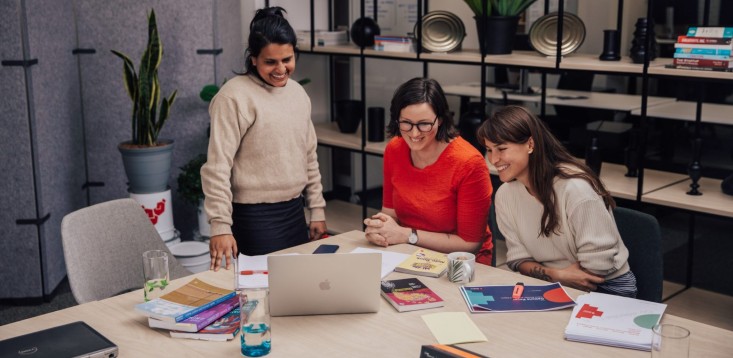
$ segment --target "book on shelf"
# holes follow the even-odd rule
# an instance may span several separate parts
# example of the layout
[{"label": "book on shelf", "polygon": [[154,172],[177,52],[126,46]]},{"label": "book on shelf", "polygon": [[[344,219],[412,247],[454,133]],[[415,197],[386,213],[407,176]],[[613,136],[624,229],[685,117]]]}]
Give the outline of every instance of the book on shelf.
[{"label": "book on shelf", "polygon": [[162,321],[173,322],[179,322],[193,316],[235,296],[235,292],[230,289],[226,289],[215,286],[196,278],[182,286],[156,299],[143,303],[135,305],[135,310],[145,315]]},{"label": "book on shelf", "polygon": [[444,306],[444,300],[417,278],[405,278],[407,279],[385,280],[381,282],[381,294],[397,311],[403,312],[440,307]]},{"label": "book on shelf", "polygon": [[689,27],[686,36],[691,37],[708,37],[729,38],[733,38],[733,27],[700,27],[692,26],[694,27]]},{"label": "book on shelf", "polygon": [[696,37],[682,36],[683,35],[677,37],[677,43],[688,44],[708,44],[727,45],[731,45],[731,38],[716,37]]},{"label": "book on shelf", "polygon": [[690,66],[711,67],[728,68],[733,68],[733,60],[718,60],[702,59],[680,58],[676,58],[672,60],[674,65]]},{"label": "book on shelf", "polygon": [[430,277],[439,277],[447,271],[448,263],[447,255],[442,253],[422,248],[419,248],[405,260],[395,267],[395,272],[399,272]]},{"label": "book on shelf", "polygon": [[558,282],[544,285],[525,285],[520,298],[516,299],[513,298],[514,285],[460,286],[460,291],[469,308],[470,312],[475,313],[500,312],[524,312],[556,310],[574,306],[575,302]]},{"label": "book on shelf", "polygon": [[728,44],[702,44],[680,43],[675,43],[674,45],[675,49],[701,49],[709,51],[714,50],[731,50],[733,47],[730,43]]},{"label": "book on shelf", "polygon": [[676,47],[679,45],[685,45],[683,44],[675,44],[675,50],[674,54],[689,54],[704,55],[727,56],[731,56],[731,49],[729,45],[726,49],[721,48],[717,48],[718,45],[711,45],[716,47],[716,48],[687,47]]},{"label": "book on shelf", "polygon": [[672,58],[679,58],[698,59],[721,60],[725,60],[727,61],[733,59],[731,56],[727,55],[715,55],[703,54],[683,53],[674,53]]},{"label": "book on shelf", "polygon": [[421,347],[420,358],[487,358],[487,357],[464,348],[453,345],[433,344],[429,345],[424,345]]},{"label": "book on shelf", "polygon": [[239,305],[239,299],[236,295],[206,310],[179,322],[171,322],[159,320],[151,317],[148,318],[148,323],[151,328],[159,328],[184,332],[198,332],[231,311]]},{"label": "book on shelf", "polygon": [[179,338],[194,339],[212,341],[227,341],[233,339],[237,334],[240,328],[240,307],[235,307],[226,314],[204,328],[197,332],[193,332],[171,331],[169,335],[173,338]]},{"label": "book on shelf", "polygon": [[667,68],[677,69],[690,70],[705,71],[726,72],[733,72],[733,68],[726,68],[707,66],[682,65],[669,64],[664,66]]},{"label": "book on shelf", "polygon": [[591,293],[579,296],[577,300],[578,304],[573,311],[565,331],[565,339],[573,341],[650,351],[652,340],[652,327],[658,324],[666,308],[666,304],[652,302],[599,293],[591,292]]}]

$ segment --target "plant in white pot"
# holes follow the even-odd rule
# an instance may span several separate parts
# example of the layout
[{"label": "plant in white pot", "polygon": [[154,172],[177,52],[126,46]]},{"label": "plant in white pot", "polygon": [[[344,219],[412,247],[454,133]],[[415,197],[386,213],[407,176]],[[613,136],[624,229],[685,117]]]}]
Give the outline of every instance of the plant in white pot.
[{"label": "plant in white pot", "polygon": [[[512,52],[513,42],[514,37],[517,31],[519,15],[537,0],[464,0],[474,13],[478,31],[479,43],[482,53],[487,54],[507,54]],[[485,1],[486,11],[484,16],[484,3]]]},{"label": "plant in white pot", "polygon": [[179,175],[177,179],[178,187],[177,191],[182,198],[188,203],[197,207],[198,221],[198,229],[201,236],[206,237],[210,237],[210,226],[203,207],[204,195],[202,188],[200,172],[201,168],[206,161],[206,154],[199,154],[182,167]]},{"label": "plant in white pot", "polygon": [[131,125],[132,133],[132,139],[119,144],[118,148],[122,154],[126,173],[128,178],[130,192],[139,194],[163,192],[167,190],[170,173],[171,157],[173,146],[173,140],[159,140],[158,136],[169,115],[177,93],[175,89],[168,98],[161,98],[161,90],[158,78],[158,71],[163,55],[163,48],[157,28],[155,13],[152,9],[148,17],[148,41],[137,72],[133,63],[128,56],[118,51],[112,50],[114,54],[123,60],[123,76],[125,88],[133,104]]}]

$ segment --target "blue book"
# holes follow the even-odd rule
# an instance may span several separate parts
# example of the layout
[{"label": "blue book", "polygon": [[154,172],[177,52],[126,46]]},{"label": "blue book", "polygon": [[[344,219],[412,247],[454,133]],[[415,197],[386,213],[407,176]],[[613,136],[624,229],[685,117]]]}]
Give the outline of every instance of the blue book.
[{"label": "blue book", "polygon": [[199,279],[194,279],[183,286],[156,299],[143,303],[135,305],[135,310],[149,317],[163,321],[172,322],[179,322],[193,316],[235,296],[235,291],[214,286]]},{"label": "blue book", "polygon": [[697,37],[708,37],[729,38],[733,38],[733,27],[689,27],[686,36]]},{"label": "blue book", "polygon": [[701,59],[714,60],[730,60],[732,59],[730,55],[710,55],[700,54],[680,53],[674,53],[673,56],[675,58]]},{"label": "blue book", "polygon": [[731,56],[731,49],[725,49],[703,48],[675,48],[675,54],[691,54],[708,55],[712,55]]},{"label": "blue book", "polygon": [[574,306],[575,302],[558,282],[545,285],[525,285],[521,297],[516,299],[512,297],[516,285],[461,286],[460,290],[468,306],[469,310],[473,313],[502,312],[517,312],[540,311],[556,310]]}]

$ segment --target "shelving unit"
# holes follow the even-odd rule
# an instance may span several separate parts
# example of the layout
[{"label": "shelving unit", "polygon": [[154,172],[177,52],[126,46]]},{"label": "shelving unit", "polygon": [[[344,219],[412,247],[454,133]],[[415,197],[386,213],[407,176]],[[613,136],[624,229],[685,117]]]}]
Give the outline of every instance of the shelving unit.
[{"label": "shelving unit", "polygon": [[[423,63],[423,73],[427,76],[427,63],[440,63],[481,66],[481,83],[485,82],[485,73],[488,68],[498,66],[529,69],[545,73],[556,73],[563,70],[586,71],[605,74],[633,76],[642,80],[641,95],[592,92],[568,91],[547,88],[543,78],[542,95],[529,96],[518,94],[508,94],[509,99],[540,103],[542,114],[546,105],[558,105],[606,109],[627,112],[640,117],[642,133],[646,128],[649,117],[676,119],[729,125],[733,123],[733,106],[706,104],[702,106],[702,119],[696,103],[679,101],[673,98],[649,96],[649,78],[670,77],[698,81],[733,81],[733,73],[727,73],[671,69],[664,67],[673,61],[668,58],[661,58],[641,64],[633,63],[627,55],[619,61],[600,61],[595,54],[574,54],[559,58],[549,57],[530,51],[516,51],[507,55],[483,55],[477,50],[466,50],[447,53],[433,53],[423,52],[418,48],[418,53],[401,53],[377,51],[367,48],[360,48],[351,44],[342,46],[311,47],[300,52],[318,55],[342,55],[360,58],[362,80],[365,73],[365,62],[366,58],[391,59],[397,61],[414,61]],[[601,178],[615,197],[637,202],[677,208],[686,210],[692,214],[701,213],[733,218],[733,197],[725,196],[720,189],[720,180],[703,178],[699,182],[704,195],[699,197],[685,195],[691,181],[688,175],[644,168],[645,145],[643,142],[639,151],[639,177],[626,177],[626,166],[610,163],[602,163]],[[383,155],[386,142],[377,143],[367,142],[365,133],[348,134],[340,133],[335,123],[315,126],[320,145],[342,148],[361,154],[364,164],[368,155],[377,156]],[[483,101],[505,97],[499,89],[474,85],[444,85],[444,91],[449,94],[479,98]],[[364,203],[361,216],[358,211],[342,210],[356,216],[353,220],[358,226],[368,210]],[[427,11],[429,1],[418,0],[418,22]],[[362,190],[366,192],[366,165],[362,171]],[[619,0],[618,24],[620,28],[622,0]],[[562,99],[556,96],[580,96],[588,98]],[[368,104],[362,82],[361,100]],[[361,1],[361,15],[365,15],[364,2]],[[649,3],[646,16],[651,18],[651,7]],[[334,218],[329,217],[329,224],[335,227],[340,225],[330,224]],[[690,241],[695,229],[690,229]],[[340,209],[343,202],[335,203]],[[559,13],[564,12],[561,4]]]}]

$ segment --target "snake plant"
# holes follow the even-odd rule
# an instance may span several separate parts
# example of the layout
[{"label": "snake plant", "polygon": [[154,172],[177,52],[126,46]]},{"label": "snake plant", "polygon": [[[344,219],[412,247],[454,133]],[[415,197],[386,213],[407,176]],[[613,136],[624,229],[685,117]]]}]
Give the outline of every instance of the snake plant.
[{"label": "snake plant", "polygon": [[490,16],[518,16],[537,0],[464,0],[477,17],[483,15],[483,2],[486,1],[486,13]]},{"label": "snake plant", "polygon": [[134,64],[127,55],[115,50],[110,51],[123,60],[123,76],[125,88],[133,104],[132,119],[132,139],[130,144],[142,146],[153,146],[157,145],[158,136],[170,113],[170,109],[175,100],[177,91],[173,91],[168,98],[163,98],[158,112],[159,103],[161,99],[161,92],[158,77],[158,69],[162,59],[163,49],[157,28],[155,13],[152,9],[148,17],[148,41],[139,66],[139,72],[135,71]]}]

